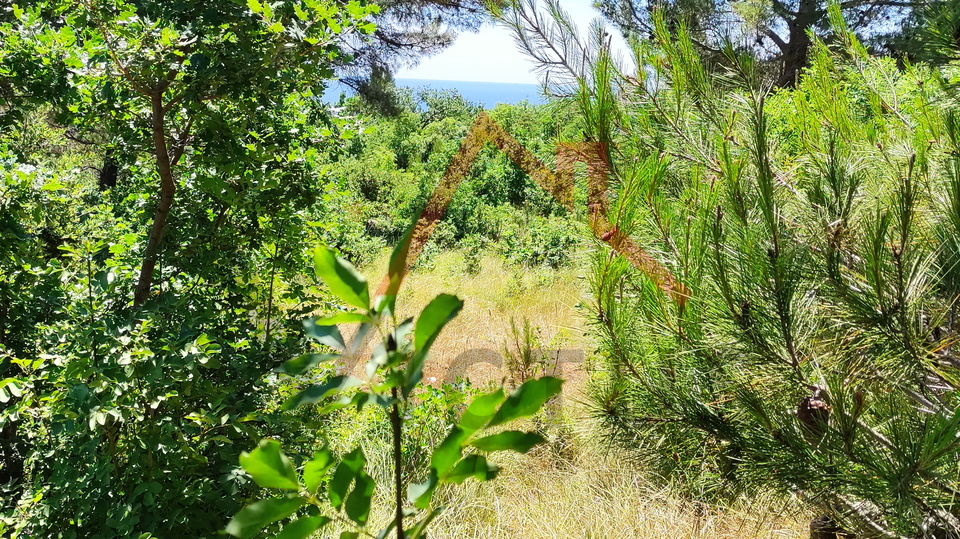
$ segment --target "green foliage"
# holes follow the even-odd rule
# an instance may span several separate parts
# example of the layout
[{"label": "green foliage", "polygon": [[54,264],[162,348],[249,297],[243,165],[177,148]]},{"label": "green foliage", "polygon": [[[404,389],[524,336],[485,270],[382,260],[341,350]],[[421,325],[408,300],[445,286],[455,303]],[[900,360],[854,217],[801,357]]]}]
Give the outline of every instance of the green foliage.
[{"label": "green foliage", "polygon": [[[422,209],[480,109],[452,91],[394,89],[404,107],[398,115],[389,117],[371,115],[356,101],[347,106],[364,118],[362,134],[351,140],[347,152],[331,168],[331,175],[340,179],[353,197],[355,220],[363,224],[368,234],[386,241],[395,241]],[[416,263],[418,268],[429,268],[434,255],[442,249],[476,241],[499,243],[504,258],[521,264],[563,266],[569,262],[569,252],[576,242],[575,228],[567,210],[536,184],[501,152],[491,146],[482,150],[468,178],[458,187],[444,218]],[[522,103],[517,105],[501,105],[490,111],[490,116],[545,162],[550,163],[556,151],[556,142],[561,130],[571,128],[562,110]]]},{"label": "green foliage", "polygon": [[[0,535],[18,537],[212,536],[256,486],[237,464],[240,448],[266,435],[295,441],[304,426],[298,417],[276,409],[290,389],[266,374],[284,358],[303,351],[300,330],[288,320],[329,309],[335,302],[318,281],[302,273],[313,243],[350,241],[360,234],[337,225],[344,206],[335,185],[314,180],[329,158],[327,146],[349,136],[351,124],[329,115],[302,80],[319,90],[340,52],[338,38],[372,30],[365,18],[372,8],[357,3],[187,4],[102,2],[80,5],[38,2],[4,15],[0,27],[3,43],[2,88],[33,93],[33,101],[5,101],[6,130],[0,133],[0,369],[4,398],[0,413]],[[156,220],[157,199],[171,184],[176,191],[156,253],[150,293],[139,306],[130,304],[154,237],[147,226]],[[164,125],[156,125],[155,95],[162,97]],[[172,162],[166,178],[158,160],[165,151]],[[115,167],[114,185],[103,182],[105,168]]]},{"label": "green foliage", "polygon": [[692,291],[682,307],[625,260],[597,251],[592,278],[593,310],[605,369],[595,377],[591,398],[612,442],[629,447],[649,469],[685,489],[688,497],[717,503],[746,494],[766,493],[799,500],[842,527],[869,536],[956,535],[959,446],[956,340],[956,223],[956,107],[942,84],[956,77],[956,67],[937,69],[870,57],[833,7],[831,14],[836,49],[818,41],[811,49],[811,64],[793,90],[765,91],[761,70],[752,58],[727,47],[721,66],[703,61],[686,30],[657,21],[653,41],[634,43],[636,71],[628,72],[611,63],[599,41],[591,63],[576,75],[578,107],[593,140],[609,141],[612,173],[611,210],[617,229],[628,234]]},{"label": "green foliage", "polygon": [[[437,486],[444,483],[459,483],[471,477],[484,481],[494,479],[499,469],[487,460],[486,453],[509,450],[525,453],[544,439],[535,433],[512,431],[487,434],[491,429],[537,413],[546,401],[560,392],[561,381],[550,377],[528,381],[507,397],[501,390],[477,397],[432,453],[423,483],[411,483],[403,474],[405,460],[411,456],[404,452],[404,424],[409,413],[423,413],[423,398],[413,391],[420,384],[423,365],[430,347],[448,322],[458,313],[463,303],[454,296],[440,294],[426,306],[416,320],[394,321],[394,296],[379,296],[370,305],[366,283],[352,265],[322,247],[316,254],[316,271],[333,291],[360,311],[308,323],[308,333],[325,345],[344,349],[339,332],[326,324],[349,320],[361,323],[358,336],[374,330],[384,336],[366,365],[366,381],[340,375],[300,391],[284,405],[289,408],[318,402],[320,413],[353,406],[358,412],[369,406],[380,407],[389,417],[392,445],[394,518],[377,536],[386,537],[394,528],[398,538],[426,537],[426,527],[442,509],[430,504]],[[306,536],[331,524],[341,531],[341,537],[366,533],[378,481],[372,476],[364,451],[359,447],[339,457],[324,449],[303,465],[300,477],[275,440],[263,439],[254,451],[241,455],[240,464],[260,486],[280,491],[281,496],[257,501],[241,509],[227,525],[226,532],[241,538],[251,538],[260,530],[299,513],[298,519],[280,525],[278,536]],[[295,357],[279,369],[287,373],[301,373],[311,361]],[[402,250],[393,256],[405,256]]]},{"label": "green foliage", "polygon": [[569,218],[559,217],[550,217],[546,218],[528,214],[524,216],[517,216],[505,227],[506,231],[502,234],[502,250],[504,257],[508,260],[532,266],[546,266],[557,268],[567,265],[571,260],[570,256],[580,241],[573,224]]}]

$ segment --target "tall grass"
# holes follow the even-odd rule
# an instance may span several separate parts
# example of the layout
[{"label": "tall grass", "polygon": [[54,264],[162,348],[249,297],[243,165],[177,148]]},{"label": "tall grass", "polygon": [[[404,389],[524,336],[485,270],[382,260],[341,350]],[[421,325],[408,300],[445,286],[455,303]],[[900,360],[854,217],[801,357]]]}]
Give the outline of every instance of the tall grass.
[{"label": "tall grass", "polygon": [[[596,424],[580,401],[590,379],[583,363],[564,363],[557,374],[567,379],[563,401],[532,421],[550,442],[526,455],[505,458],[499,481],[488,483],[467,482],[438,493],[448,508],[434,524],[431,537],[492,539],[585,538],[780,538],[805,536],[809,515],[798,515],[796,508],[771,505],[767,500],[745,499],[722,512],[684,501],[669,481],[653,477],[618,450],[604,446]],[[439,384],[448,366],[471,349],[486,348],[494,357],[502,354],[505,342],[510,340],[510,321],[527,319],[539,332],[546,353],[559,349],[584,349],[587,361],[593,348],[578,307],[587,285],[582,278],[584,260],[577,258],[571,266],[555,270],[522,268],[506,263],[494,254],[484,254],[479,273],[465,272],[464,252],[451,251],[439,253],[427,269],[413,271],[398,304],[405,314],[413,315],[437,292],[455,293],[465,300],[465,307],[433,348],[426,376]],[[470,378],[475,386],[503,381],[507,369],[479,362],[456,374]],[[376,282],[386,270],[386,254],[364,270],[369,280]],[[376,431],[370,430],[358,435],[367,437],[367,451],[374,466],[378,466]]]},{"label": "tall grass", "polygon": [[[442,337],[431,349],[431,356],[425,369],[425,378],[453,381],[458,377],[470,378],[475,384],[500,383],[507,374],[505,366],[498,367],[505,344],[511,340],[511,318],[519,321],[528,320],[532,327],[538,328],[544,352],[553,357],[560,351],[562,360],[555,374],[568,380],[567,388],[581,387],[586,377],[580,360],[591,349],[579,311],[583,291],[586,287],[582,262],[578,257],[570,266],[558,269],[542,268],[533,269],[508,263],[494,253],[482,255],[480,271],[472,274],[467,269],[463,251],[446,251],[437,255],[428,269],[414,271],[410,274],[397,302],[401,317],[412,316],[421,310],[437,292],[454,293],[465,301],[464,309],[445,329]],[[384,253],[363,272],[371,282],[378,282],[386,272],[388,254]]]}]

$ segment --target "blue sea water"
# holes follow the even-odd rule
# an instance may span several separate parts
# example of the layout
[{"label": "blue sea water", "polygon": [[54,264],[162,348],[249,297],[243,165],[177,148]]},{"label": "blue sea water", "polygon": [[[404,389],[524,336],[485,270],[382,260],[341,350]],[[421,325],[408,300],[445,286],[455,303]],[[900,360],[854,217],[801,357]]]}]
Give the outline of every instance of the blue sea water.
[{"label": "blue sea water", "polygon": [[[534,84],[500,83],[464,81],[454,81],[423,79],[407,79],[399,78],[394,80],[397,86],[413,88],[454,89],[469,101],[482,104],[485,108],[490,109],[500,103],[515,104],[525,100],[533,104],[538,104],[546,102],[539,86]],[[337,101],[341,93],[352,94],[349,88],[335,82],[324,92],[323,101],[332,103]]]}]

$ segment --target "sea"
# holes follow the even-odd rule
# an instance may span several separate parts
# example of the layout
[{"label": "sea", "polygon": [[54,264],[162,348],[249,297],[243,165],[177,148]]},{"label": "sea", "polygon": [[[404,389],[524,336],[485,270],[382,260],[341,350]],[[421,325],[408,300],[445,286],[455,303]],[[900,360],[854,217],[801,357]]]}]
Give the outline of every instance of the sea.
[{"label": "sea", "polygon": [[[466,100],[483,105],[485,109],[490,109],[501,103],[514,104],[524,101],[534,104],[540,104],[545,102],[541,87],[535,84],[505,83],[437,80],[429,79],[412,79],[398,78],[394,81],[397,86],[413,88],[453,89],[460,93]],[[324,93],[323,98],[324,102],[335,103],[342,92],[350,96],[353,92],[347,87],[338,83],[333,83]]]}]

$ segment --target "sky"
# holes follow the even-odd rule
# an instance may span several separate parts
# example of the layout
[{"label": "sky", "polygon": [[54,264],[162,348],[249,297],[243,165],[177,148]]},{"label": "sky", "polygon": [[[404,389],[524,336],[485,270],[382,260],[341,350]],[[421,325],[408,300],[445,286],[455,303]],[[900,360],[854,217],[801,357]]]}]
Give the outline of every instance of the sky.
[{"label": "sky", "polygon": [[[396,78],[512,83],[538,84],[536,76],[532,71],[534,65],[516,46],[508,29],[491,24],[483,26],[478,33],[463,32],[458,35],[453,45],[439,54],[421,61],[420,65],[412,69],[406,68],[395,74]],[[560,0],[561,6],[570,13],[581,32],[585,31],[591,19],[601,16],[591,6],[591,0]]]}]

